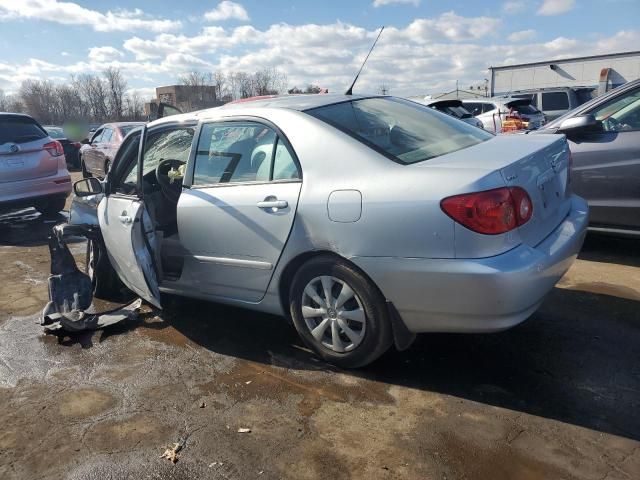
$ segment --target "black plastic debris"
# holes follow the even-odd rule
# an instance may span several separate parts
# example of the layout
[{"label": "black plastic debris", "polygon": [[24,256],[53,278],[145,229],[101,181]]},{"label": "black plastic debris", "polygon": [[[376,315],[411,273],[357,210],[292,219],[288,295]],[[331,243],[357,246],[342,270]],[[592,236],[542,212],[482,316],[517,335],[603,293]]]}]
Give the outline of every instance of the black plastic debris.
[{"label": "black plastic debris", "polygon": [[62,330],[73,332],[99,329],[127,319],[135,318],[141,306],[142,300],[138,299],[114,309],[98,313],[90,313],[84,312],[92,305],[93,295],[93,287],[90,277],[78,269],[75,261],[64,239],[65,235],[78,235],[87,236],[87,229],[81,226],[63,224],[54,227],[49,238],[49,246],[51,258],[51,273],[48,280],[49,300],[42,313],[41,323],[47,333]]}]

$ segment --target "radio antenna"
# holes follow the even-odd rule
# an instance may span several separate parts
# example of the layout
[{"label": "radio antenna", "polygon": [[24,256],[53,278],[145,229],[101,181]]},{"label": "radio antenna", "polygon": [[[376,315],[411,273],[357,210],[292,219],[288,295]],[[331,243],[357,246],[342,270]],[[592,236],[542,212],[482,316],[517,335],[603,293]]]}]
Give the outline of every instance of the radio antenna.
[{"label": "radio antenna", "polygon": [[352,92],[355,85],[361,72],[367,61],[369,57],[376,45],[385,27],[382,26],[379,33],[369,51],[362,64],[351,85],[344,95],[352,95]]}]

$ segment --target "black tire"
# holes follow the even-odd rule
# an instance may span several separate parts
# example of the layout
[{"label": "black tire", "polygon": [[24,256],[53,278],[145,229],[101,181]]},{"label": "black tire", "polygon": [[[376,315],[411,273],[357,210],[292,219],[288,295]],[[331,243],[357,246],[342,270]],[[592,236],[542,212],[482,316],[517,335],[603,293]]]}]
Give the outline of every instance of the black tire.
[{"label": "black tire", "polygon": [[64,209],[66,202],[66,197],[57,197],[59,198],[54,198],[35,205],[35,209],[40,212],[43,216],[48,218],[55,217]]},{"label": "black tire", "polygon": [[93,287],[93,291],[94,297],[105,300],[116,301],[122,301],[133,294],[128,294],[128,290],[120,280],[117,274],[111,265],[107,254],[101,241],[94,239],[88,239],[87,243],[85,261],[85,273],[90,277]]},{"label": "black tire", "polygon": [[[362,273],[346,262],[338,258],[329,256],[321,256],[309,260],[300,267],[293,279],[289,294],[289,304],[291,316],[295,327],[305,344],[326,361],[344,368],[356,368],[369,364],[386,352],[393,342],[393,335],[389,315],[384,297],[377,287]],[[326,346],[312,335],[310,330],[302,313],[303,293],[308,284],[320,276],[331,276],[348,285],[358,298],[365,315],[365,325],[364,336],[358,345],[350,351],[339,352]],[[339,291],[331,295],[339,295]]]}]

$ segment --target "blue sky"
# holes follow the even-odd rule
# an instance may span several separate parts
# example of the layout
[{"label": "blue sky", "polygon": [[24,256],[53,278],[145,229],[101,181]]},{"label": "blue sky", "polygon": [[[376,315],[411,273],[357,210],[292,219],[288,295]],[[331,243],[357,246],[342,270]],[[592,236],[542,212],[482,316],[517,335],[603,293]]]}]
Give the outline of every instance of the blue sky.
[{"label": "blue sky", "polygon": [[109,66],[122,68],[130,87],[149,97],[154,86],[175,83],[179,74],[193,70],[251,71],[274,66],[286,74],[290,86],[312,83],[341,91],[349,82],[381,25],[388,26],[357,87],[361,90],[374,90],[383,82],[394,93],[404,95],[440,92],[455,88],[456,79],[463,86],[481,83],[488,66],[617,51],[640,50],[640,0],[448,0],[327,0],[320,2],[281,0],[186,0],[166,2],[159,0],[68,1],[46,0],[0,0],[0,90],[15,92],[23,79],[44,77],[60,83],[73,74],[96,73]]}]

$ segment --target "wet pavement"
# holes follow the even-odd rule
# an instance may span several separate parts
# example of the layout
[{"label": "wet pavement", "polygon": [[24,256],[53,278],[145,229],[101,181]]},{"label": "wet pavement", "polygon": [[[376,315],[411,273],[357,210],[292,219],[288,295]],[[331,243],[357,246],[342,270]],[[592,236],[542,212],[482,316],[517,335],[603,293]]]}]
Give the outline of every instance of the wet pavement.
[{"label": "wet pavement", "polygon": [[[0,479],[196,479],[243,479],[248,478],[333,479],[640,479],[640,249],[637,241],[590,236],[578,261],[531,319],[510,331],[489,335],[423,335],[406,353],[391,352],[374,364],[358,371],[344,371],[320,362],[302,345],[292,327],[280,318],[208,303],[167,297],[163,312],[146,307],[139,319],[96,332],[56,337],[43,335],[36,317],[47,299],[46,280],[50,261],[45,237],[52,226],[32,210],[0,218],[0,405]],[[185,444],[175,465],[159,456],[175,441]],[[84,244],[79,241],[70,245],[80,264],[84,258]]]}]

